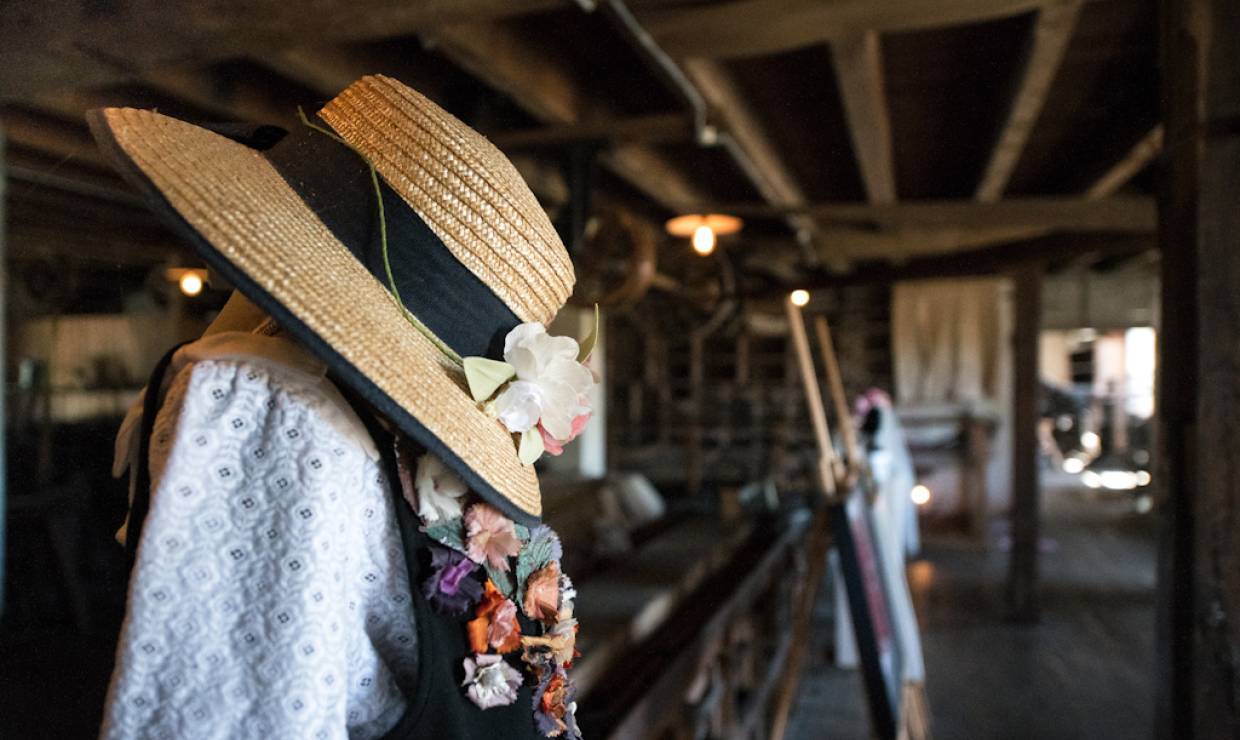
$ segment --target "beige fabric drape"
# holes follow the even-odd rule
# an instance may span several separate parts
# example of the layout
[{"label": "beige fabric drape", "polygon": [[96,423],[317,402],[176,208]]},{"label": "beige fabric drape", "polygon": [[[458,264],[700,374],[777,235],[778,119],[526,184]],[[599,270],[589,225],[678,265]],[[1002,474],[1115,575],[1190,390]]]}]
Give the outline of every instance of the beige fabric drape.
[{"label": "beige fabric drape", "polygon": [[897,284],[893,295],[892,328],[897,400],[901,403],[912,404],[951,402],[996,401],[1002,395],[1004,347],[1004,284],[999,278],[909,282]]},{"label": "beige fabric drape", "polygon": [[[1008,505],[1010,490],[1010,443],[1011,310],[1008,281],[998,278],[914,281],[896,284],[892,300],[892,337],[897,406],[960,406],[960,410],[992,417],[996,423],[990,445],[991,456],[986,473],[988,506],[993,510],[1002,510]],[[945,492],[955,486],[944,483],[938,487]]]}]

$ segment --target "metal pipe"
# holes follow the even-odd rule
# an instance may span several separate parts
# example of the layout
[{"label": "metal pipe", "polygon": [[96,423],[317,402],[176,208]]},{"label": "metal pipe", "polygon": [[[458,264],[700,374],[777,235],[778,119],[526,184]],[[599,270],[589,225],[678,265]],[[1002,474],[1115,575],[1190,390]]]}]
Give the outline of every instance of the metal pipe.
[{"label": "metal pipe", "polygon": [[[693,114],[695,141],[700,146],[713,146],[722,145],[745,176],[760,192],[764,190],[764,180],[750,157],[729,133],[720,131],[708,121],[708,106],[704,97],[677,62],[661,48],[652,36],[644,29],[623,0],[606,0],[608,15],[636,46],[644,52],[647,59],[688,104]],[[814,268],[820,263],[805,223],[805,217],[791,216],[787,220],[807,264]]]},{"label": "metal pipe", "polygon": [[605,6],[608,15],[631,42],[644,52],[646,58],[685,101],[690,108],[693,115],[695,141],[702,146],[712,146],[717,143],[718,131],[707,122],[707,105],[704,98],[677,63],[663,50],[639,22],[622,0],[606,0]]}]

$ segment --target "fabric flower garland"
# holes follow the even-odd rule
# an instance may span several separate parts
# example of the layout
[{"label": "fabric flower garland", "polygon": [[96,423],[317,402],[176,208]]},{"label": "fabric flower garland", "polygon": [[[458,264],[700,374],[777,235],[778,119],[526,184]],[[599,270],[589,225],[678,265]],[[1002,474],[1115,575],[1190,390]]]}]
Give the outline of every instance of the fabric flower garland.
[{"label": "fabric flower garland", "polygon": [[521,435],[517,453],[524,464],[532,464],[545,452],[554,455],[562,454],[563,445],[573,440],[583,431],[591,413],[587,395],[595,382],[593,374],[585,364],[593,351],[598,331],[598,310],[596,305],[594,329],[580,345],[573,338],[548,335],[543,324],[536,322],[520,324],[505,337],[504,361],[480,357],[464,357],[463,365],[470,392],[476,402],[484,405],[511,433]]},{"label": "fabric flower garland", "polygon": [[[463,658],[465,696],[482,709],[512,705],[525,679],[507,656],[519,655],[532,680],[532,721],[544,736],[579,740],[580,734],[575,718],[575,690],[566,672],[578,654],[575,648],[578,625],[573,613],[576,589],[561,567],[562,548],[557,534],[544,524],[531,528],[516,524],[491,505],[473,498],[462,482],[431,455],[418,458],[416,472],[408,469],[409,456],[398,456],[400,479],[406,498],[422,520],[422,530],[437,544],[429,545],[430,569],[421,584],[422,594],[439,614],[464,618],[463,628],[472,654]],[[534,634],[523,630],[519,613],[533,621],[524,623]]]}]

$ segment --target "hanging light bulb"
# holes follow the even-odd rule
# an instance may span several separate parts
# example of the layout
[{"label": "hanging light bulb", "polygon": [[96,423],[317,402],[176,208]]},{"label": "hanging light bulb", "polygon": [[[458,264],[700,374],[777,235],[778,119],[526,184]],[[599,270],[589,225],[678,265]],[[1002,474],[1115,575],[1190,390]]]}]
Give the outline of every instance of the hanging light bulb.
[{"label": "hanging light bulb", "polygon": [[203,279],[194,271],[190,270],[183,273],[179,280],[179,287],[182,293],[189,297],[194,297],[200,294],[203,289]]},{"label": "hanging light bulb", "polygon": [[700,255],[705,256],[709,255],[714,251],[716,243],[716,234],[709,225],[701,224],[694,230],[692,238],[692,244],[694,251]]},{"label": "hanging light bulb", "polygon": [[796,289],[791,292],[789,298],[793,305],[799,307],[803,307],[808,304],[810,297],[809,292],[803,289]]},{"label": "hanging light bulb", "polygon": [[742,221],[738,218],[720,214],[687,214],[670,219],[665,225],[666,233],[679,238],[689,238],[693,249],[699,255],[706,256],[713,253],[717,245],[718,237],[734,234],[742,228]]}]

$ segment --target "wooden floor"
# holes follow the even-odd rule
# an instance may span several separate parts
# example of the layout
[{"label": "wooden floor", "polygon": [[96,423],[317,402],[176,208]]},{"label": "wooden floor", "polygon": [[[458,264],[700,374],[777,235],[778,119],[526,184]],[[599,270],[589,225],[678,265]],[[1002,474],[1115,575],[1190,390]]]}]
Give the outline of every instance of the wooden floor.
[{"label": "wooden floor", "polygon": [[[1152,679],[1154,608],[1154,539],[1152,518],[1135,516],[1124,498],[1099,499],[1071,486],[1048,487],[1043,503],[1042,618],[1038,626],[1024,627],[1003,622],[1003,584],[1006,571],[1005,535],[1000,521],[984,546],[949,540],[930,540],[921,559],[910,565],[910,579],[922,627],[935,740],[975,739],[1076,738],[1135,740],[1152,736]],[[829,603],[822,603],[817,618],[818,649],[803,683],[788,736],[797,740],[869,737],[860,682],[856,675],[833,668],[830,661],[831,618]]]}]

